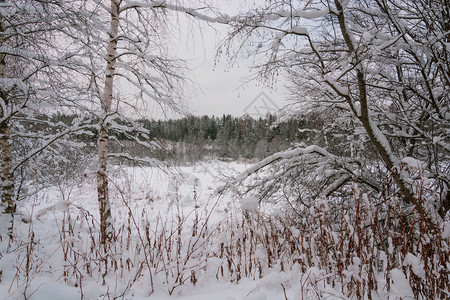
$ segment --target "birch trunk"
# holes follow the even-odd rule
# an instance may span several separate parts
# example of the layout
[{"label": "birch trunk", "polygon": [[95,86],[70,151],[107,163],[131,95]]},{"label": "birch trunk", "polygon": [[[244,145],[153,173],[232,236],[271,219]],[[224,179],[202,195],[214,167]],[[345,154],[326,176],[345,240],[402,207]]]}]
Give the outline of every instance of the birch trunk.
[{"label": "birch trunk", "polygon": [[[8,93],[4,88],[0,87],[0,98],[1,103],[0,108],[0,141],[1,153],[0,157],[1,161],[1,204],[0,217],[3,221],[0,225],[0,237],[7,235],[12,239],[13,220],[15,211],[14,198],[14,182],[12,172],[12,153],[11,148],[9,123],[6,117],[7,112],[6,109],[8,105]],[[0,54],[0,78],[6,78],[6,54]],[[5,26],[3,20],[0,20],[0,45],[3,45],[4,41]],[[1,0],[0,3],[4,3],[6,1]],[[5,223],[9,225],[5,227]]]},{"label": "birch trunk", "polygon": [[107,167],[108,147],[108,133],[110,125],[109,117],[111,112],[113,92],[114,76],[115,70],[117,42],[119,19],[119,6],[116,0],[111,0],[111,19],[108,44],[106,62],[107,60],[104,91],[102,100],[103,114],[102,122],[100,126],[98,141],[98,160],[97,183],[98,196],[100,215],[100,223],[101,243],[104,244],[111,241],[113,233],[112,228],[111,208],[110,205],[108,189]]},{"label": "birch trunk", "polygon": [[[14,195],[14,181],[12,173],[12,155],[10,139],[10,131],[8,122],[5,120],[0,125],[0,136],[1,158],[1,207],[0,216],[3,222],[0,225],[0,237],[7,235],[12,239],[13,223],[15,210]],[[5,113],[1,107],[0,110],[0,118],[4,119]],[[5,102],[3,96],[3,90],[2,93],[2,101]],[[4,224],[8,224],[6,228],[4,228]]]}]

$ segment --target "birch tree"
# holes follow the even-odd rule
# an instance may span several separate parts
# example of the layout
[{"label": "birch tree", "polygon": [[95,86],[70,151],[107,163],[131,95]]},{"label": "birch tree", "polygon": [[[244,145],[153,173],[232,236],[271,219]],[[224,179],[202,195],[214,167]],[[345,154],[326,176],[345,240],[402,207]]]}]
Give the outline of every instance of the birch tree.
[{"label": "birch tree", "polygon": [[303,199],[342,194],[350,180],[360,182],[368,192],[377,196],[389,176],[395,183],[390,186],[406,204],[411,204],[422,214],[427,213],[418,200],[418,190],[413,186],[417,179],[411,169],[419,170],[420,176],[428,178],[428,195],[432,195],[433,205],[443,219],[450,209],[449,184],[449,76],[450,72],[449,53],[449,6],[447,1],[393,1],[385,0],[363,1],[269,1],[266,8],[253,11],[234,21],[234,29],[224,47],[232,53],[245,53],[256,57],[258,72],[270,79],[281,73],[287,78],[295,101],[290,107],[291,116],[315,111],[330,114],[333,123],[351,133],[344,142],[350,151],[344,157],[321,147],[302,145],[290,151],[274,155],[243,174],[238,181],[242,181],[254,174],[273,166],[273,173],[256,186],[268,189],[279,190],[284,178],[288,182],[308,186],[309,193],[297,196]]},{"label": "birch tree", "polygon": [[[2,104],[0,107],[0,116],[3,120],[0,124],[0,134],[1,156],[1,180],[2,184],[1,205],[2,210],[0,214],[9,216],[14,213],[15,207],[13,202],[14,192],[14,182],[11,170],[12,169],[11,162],[10,130],[7,122],[4,121],[6,114],[7,114],[6,109],[9,101],[6,89],[2,87],[0,94]],[[0,54],[0,80],[4,81],[7,77],[6,72],[6,55],[3,53]],[[0,23],[0,45],[5,45],[6,39],[6,26],[4,16],[1,16]],[[2,226],[4,229],[6,224],[11,223],[11,221],[6,223],[2,221]],[[4,5],[6,1],[1,1],[0,5]],[[0,234],[4,235],[5,231]],[[12,229],[8,230],[12,232]]]},{"label": "birch tree", "polygon": [[[135,120],[146,115],[152,105],[157,104],[164,110],[169,109],[178,113],[182,112],[182,100],[186,82],[184,75],[184,62],[171,56],[167,47],[171,28],[170,19],[158,2],[146,1],[124,1],[120,0],[102,1],[91,0],[87,2],[84,8],[78,13],[79,19],[76,26],[65,29],[65,34],[75,41],[78,46],[76,57],[83,65],[79,70],[80,82],[91,97],[90,101],[92,116],[99,121],[97,127],[99,133],[97,143],[98,149],[97,188],[100,216],[100,235],[102,244],[106,244],[113,238],[113,230],[110,201],[108,189],[108,159],[115,158],[136,159],[123,149],[117,153],[111,152],[111,141],[120,144],[113,132],[119,132],[150,149],[158,146],[149,141],[144,129]],[[155,165],[162,164],[153,157],[139,160]],[[120,124],[116,122],[117,118],[123,120]],[[81,28],[82,36],[77,28]]]},{"label": "birch tree", "polygon": [[[90,127],[89,120],[97,120],[98,143],[97,191],[100,211],[101,241],[104,245],[112,236],[111,210],[109,200],[107,167],[109,158],[137,159],[123,150],[117,153],[110,153],[111,140],[122,148],[115,131],[151,149],[160,146],[150,140],[143,127],[132,120],[142,117],[153,102],[164,110],[170,109],[176,112],[182,112],[181,100],[186,82],[183,77],[184,63],[170,55],[168,49],[168,38],[172,29],[167,10],[197,15],[196,10],[160,1],[91,0],[87,1],[36,1],[31,3],[26,1],[3,1],[1,23],[2,39],[0,74],[2,79],[2,129],[2,206],[5,212],[14,214],[14,172],[25,166],[27,161],[35,157],[44,150],[57,153],[57,149],[51,147],[62,137],[73,132],[82,133],[82,129]],[[12,154],[10,130],[17,125],[15,137],[26,138],[31,136],[24,131],[23,121],[29,124],[46,122],[36,117],[39,113],[56,111],[61,108],[80,115],[69,127],[47,123],[46,125],[55,127],[50,135],[43,134],[37,143],[35,138],[20,159]],[[141,158],[140,162],[161,165],[155,158]]]},{"label": "birch tree", "polygon": [[[60,142],[70,147],[71,142],[62,138],[85,127],[79,119],[74,119],[72,125],[53,121],[47,116],[65,107],[67,111],[78,110],[74,90],[77,85],[68,74],[70,69],[68,64],[71,54],[64,51],[65,43],[58,39],[61,21],[68,17],[68,8],[77,7],[74,1],[65,8],[65,3],[48,1],[12,1],[2,0],[0,4],[0,136],[1,154],[1,207],[0,218],[2,218],[1,235],[12,237],[13,222],[17,204],[23,185],[14,186],[20,183],[29,171],[28,165],[31,159],[37,163],[39,154],[46,153],[47,157],[60,158],[63,154],[58,150]],[[39,176],[43,176],[38,163],[35,169]]]}]

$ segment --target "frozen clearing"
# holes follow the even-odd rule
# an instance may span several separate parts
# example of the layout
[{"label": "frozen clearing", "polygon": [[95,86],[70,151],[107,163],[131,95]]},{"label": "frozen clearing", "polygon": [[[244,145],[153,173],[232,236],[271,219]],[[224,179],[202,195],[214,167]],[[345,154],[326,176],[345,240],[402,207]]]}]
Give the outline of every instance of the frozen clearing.
[{"label": "frozen clearing", "polygon": [[[239,243],[244,226],[242,210],[252,218],[268,210],[257,206],[257,198],[251,197],[237,199],[230,195],[214,196],[215,188],[224,183],[217,178],[226,178],[243,171],[249,166],[237,163],[210,162],[188,167],[180,167],[178,174],[168,175],[155,168],[116,168],[111,171],[112,182],[110,186],[112,206],[117,237],[106,255],[98,244],[98,209],[94,174],[86,174],[84,182],[69,185],[62,183],[40,191],[30,198],[21,202],[15,228],[17,239],[6,254],[7,243],[2,240],[0,264],[0,299],[183,299],[187,300],[218,299],[230,300],[247,299],[259,300],[270,299],[316,299],[325,296],[329,299],[347,299],[339,291],[338,287],[333,288],[325,283],[328,274],[316,268],[302,269],[298,263],[289,263],[293,258],[283,256],[273,263],[265,263],[267,255],[263,247],[250,243],[254,249],[241,248],[238,244],[228,243],[231,239]],[[409,286],[402,277],[402,272],[398,271],[395,278],[398,284],[390,298],[402,297],[406,299],[412,295]],[[224,244],[237,246],[224,249]],[[249,228],[257,234],[258,228]],[[152,282],[155,291],[151,295]]]}]

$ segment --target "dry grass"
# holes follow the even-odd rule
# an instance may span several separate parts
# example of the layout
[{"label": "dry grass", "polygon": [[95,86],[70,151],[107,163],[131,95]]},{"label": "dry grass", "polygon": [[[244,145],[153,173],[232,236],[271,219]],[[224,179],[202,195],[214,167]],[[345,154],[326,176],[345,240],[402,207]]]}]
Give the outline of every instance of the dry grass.
[{"label": "dry grass", "polygon": [[[137,216],[128,203],[129,195],[119,192],[123,205],[127,210],[127,216],[121,224],[116,224],[113,240],[106,248],[100,244],[98,220],[88,211],[78,206],[58,221],[60,245],[46,260],[39,259],[35,249],[41,245],[30,225],[27,238],[16,242],[10,253],[17,253],[16,273],[9,289],[22,288],[25,300],[35,292],[27,289],[32,281],[43,269],[52,256],[61,254],[63,266],[60,280],[71,286],[79,288],[81,295],[84,299],[84,285],[93,281],[107,287],[101,296],[105,299],[123,299],[129,296],[137,282],[144,282],[149,295],[162,285],[170,295],[180,292],[185,285],[195,285],[205,272],[238,284],[243,278],[260,279],[272,270],[287,271],[298,268],[301,274],[298,284],[302,299],[319,299],[329,295],[325,287],[330,286],[346,298],[359,299],[385,298],[393,285],[392,270],[399,270],[405,275],[417,299],[448,299],[449,283],[448,279],[449,239],[444,239],[441,225],[431,216],[420,215],[416,209],[403,205],[398,198],[383,192],[376,201],[370,200],[353,185],[351,191],[353,195],[353,202],[332,213],[329,208],[329,200],[318,201],[310,210],[310,218],[302,218],[287,211],[283,217],[248,212],[230,211],[225,219],[218,223],[210,222],[212,207],[208,211],[197,207],[185,214],[177,201],[171,215],[159,215],[151,222],[145,212]],[[415,188],[421,205],[427,207],[423,189],[420,185]],[[281,285],[286,296],[285,286]]]}]

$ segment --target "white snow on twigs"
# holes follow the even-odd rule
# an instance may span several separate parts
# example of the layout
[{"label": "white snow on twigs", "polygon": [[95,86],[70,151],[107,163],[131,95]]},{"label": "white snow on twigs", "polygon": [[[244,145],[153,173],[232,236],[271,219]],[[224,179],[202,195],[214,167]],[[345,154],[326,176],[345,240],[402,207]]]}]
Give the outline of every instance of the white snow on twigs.
[{"label": "white snow on twigs", "polygon": [[415,275],[421,278],[421,279],[425,279],[427,277],[423,268],[423,264],[418,257],[410,253],[408,253],[405,258],[403,264],[406,266],[411,266],[411,268]]},{"label": "white snow on twigs", "polygon": [[316,19],[321,18],[329,14],[329,10],[330,9],[326,8],[325,9],[317,10],[300,10],[302,9],[292,11],[284,10],[272,13],[265,16],[262,21],[272,21],[277,20],[282,17],[287,18],[291,17],[295,18]]},{"label": "white snow on twigs", "polygon": [[259,203],[259,199],[255,197],[249,196],[251,197],[248,197],[241,199],[241,206],[242,210],[246,211],[255,212],[258,210]]},{"label": "white snow on twigs", "polygon": [[393,283],[391,287],[390,296],[397,299],[403,298],[404,299],[414,299],[414,295],[407,279],[404,273],[400,269],[396,268],[391,271],[391,276]]},{"label": "white snow on twigs", "polygon": [[421,169],[422,164],[423,163],[418,160],[414,158],[410,157],[404,157],[406,158],[402,158],[401,162],[407,166],[410,171],[416,171]]},{"label": "white snow on twigs", "polygon": [[298,26],[293,26],[290,31],[291,32],[297,34],[304,35],[308,35],[308,31],[306,27]]}]

